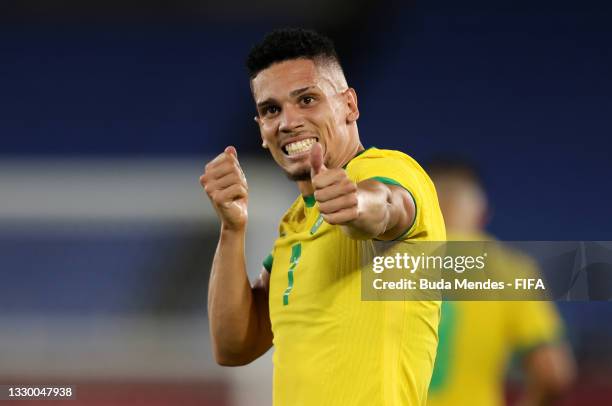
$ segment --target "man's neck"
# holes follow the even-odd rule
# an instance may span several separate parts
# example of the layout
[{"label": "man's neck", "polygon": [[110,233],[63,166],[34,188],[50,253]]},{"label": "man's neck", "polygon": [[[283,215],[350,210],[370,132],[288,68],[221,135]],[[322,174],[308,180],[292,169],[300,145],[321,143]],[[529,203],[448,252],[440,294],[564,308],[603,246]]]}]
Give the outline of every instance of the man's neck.
[{"label": "man's neck", "polygon": [[306,180],[302,181],[298,181],[296,182],[299,190],[302,196],[306,196],[313,195],[314,193],[314,189],[310,180]]}]

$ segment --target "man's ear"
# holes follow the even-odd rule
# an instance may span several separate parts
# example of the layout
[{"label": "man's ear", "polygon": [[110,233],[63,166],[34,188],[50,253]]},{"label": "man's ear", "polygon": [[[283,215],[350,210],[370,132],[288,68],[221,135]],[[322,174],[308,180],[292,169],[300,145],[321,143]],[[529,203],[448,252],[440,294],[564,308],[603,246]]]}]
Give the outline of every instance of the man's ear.
[{"label": "man's ear", "polygon": [[346,123],[349,124],[356,122],[359,117],[359,112],[356,91],[352,88],[348,88],[344,93],[346,103],[348,108],[346,120]]}]

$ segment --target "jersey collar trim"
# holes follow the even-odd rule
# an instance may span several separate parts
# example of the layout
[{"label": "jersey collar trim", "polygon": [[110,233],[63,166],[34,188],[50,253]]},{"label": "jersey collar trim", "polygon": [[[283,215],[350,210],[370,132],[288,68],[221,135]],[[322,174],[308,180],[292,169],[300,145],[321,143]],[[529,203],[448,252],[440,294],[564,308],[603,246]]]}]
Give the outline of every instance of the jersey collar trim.
[{"label": "jersey collar trim", "polygon": [[311,195],[303,196],[302,196],[305,203],[305,206],[309,208],[314,207],[316,200],[314,194]]},{"label": "jersey collar trim", "polygon": [[362,154],[371,149],[377,147],[372,146],[360,151],[343,166],[343,170],[344,168],[345,170],[350,163],[350,162]]}]

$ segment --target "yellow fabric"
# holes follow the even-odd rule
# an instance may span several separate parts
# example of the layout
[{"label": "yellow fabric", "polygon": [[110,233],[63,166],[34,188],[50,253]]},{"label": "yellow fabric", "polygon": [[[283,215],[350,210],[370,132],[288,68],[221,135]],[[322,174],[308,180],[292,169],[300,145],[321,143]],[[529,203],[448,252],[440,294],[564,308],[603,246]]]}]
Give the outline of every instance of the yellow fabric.
[{"label": "yellow fabric", "polygon": [[[504,381],[507,365],[512,354],[517,351],[524,352],[544,344],[558,341],[562,333],[562,324],[555,307],[553,303],[544,301],[456,301],[443,303],[438,355],[428,401],[428,406],[459,406],[463,405],[478,406],[495,406],[504,404]],[[530,259],[515,252],[504,249],[500,242],[496,247],[496,258],[503,258],[503,262],[508,273],[520,272],[524,275],[536,275],[537,269]],[[489,236],[450,236],[455,240],[490,240]],[[442,356],[445,351],[449,357]]]},{"label": "yellow fabric", "polygon": [[[279,228],[279,237],[274,244],[269,296],[270,315],[274,337],[274,372],[273,395],[275,406],[361,406],[377,406],[424,405],[435,358],[440,303],[435,301],[375,302],[361,301],[360,266],[375,242],[353,240],[347,237],[340,228],[321,221],[317,205],[309,207],[300,196],[282,218]],[[402,152],[370,149],[355,157],[345,168],[349,178],[357,182],[375,177],[389,178],[410,191],[416,201],[417,218],[411,230],[401,238],[401,244],[416,240],[445,240],[445,228],[432,182],[416,162]]]}]

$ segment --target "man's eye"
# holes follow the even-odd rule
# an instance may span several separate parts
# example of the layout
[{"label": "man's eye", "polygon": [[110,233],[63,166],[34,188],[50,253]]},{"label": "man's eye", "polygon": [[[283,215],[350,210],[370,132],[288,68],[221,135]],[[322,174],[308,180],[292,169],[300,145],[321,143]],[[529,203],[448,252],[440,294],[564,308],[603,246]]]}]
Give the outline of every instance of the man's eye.
[{"label": "man's eye", "polygon": [[305,105],[311,104],[314,100],[314,98],[310,96],[305,96],[301,98],[302,105],[303,104],[307,104]]},{"label": "man's eye", "polygon": [[268,106],[264,108],[263,113],[265,116],[270,115],[272,115],[277,113],[281,110],[277,107],[279,106]]}]

